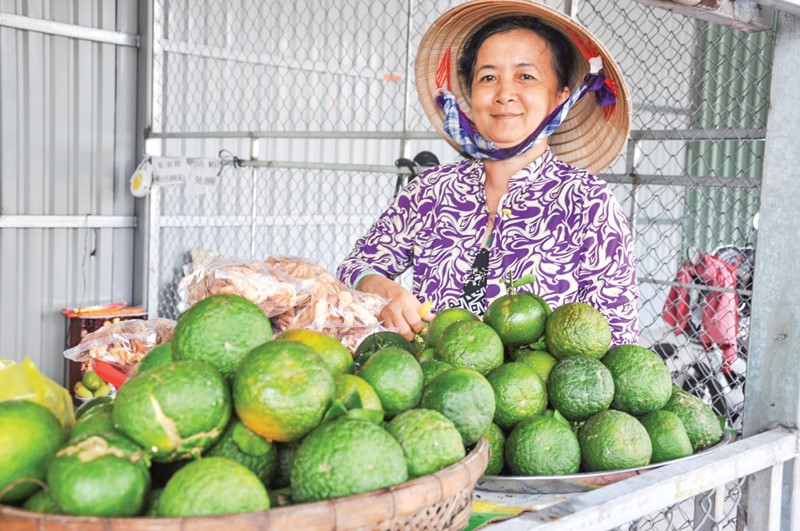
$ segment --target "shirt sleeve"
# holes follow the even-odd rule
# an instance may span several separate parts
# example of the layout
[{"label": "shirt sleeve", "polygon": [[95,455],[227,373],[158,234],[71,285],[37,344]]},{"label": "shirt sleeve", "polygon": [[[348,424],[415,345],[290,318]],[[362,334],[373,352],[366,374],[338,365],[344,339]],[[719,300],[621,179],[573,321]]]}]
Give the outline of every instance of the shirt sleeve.
[{"label": "shirt sleeve", "polygon": [[587,188],[583,210],[586,222],[586,229],[581,249],[582,257],[579,279],[579,298],[600,310],[608,320],[612,333],[612,348],[621,344],[636,344],[639,338],[638,305],[639,292],[636,282],[636,264],[633,243],[628,223],[619,203],[605,182],[594,179]]},{"label": "shirt sleeve", "polygon": [[353,249],[336,270],[339,280],[353,289],[364,276],[375,273],[394,279],[405,271],[412,263],[414,235],[418,226],[418,197],[421,179],[417,178],[411,181],[398,195],[393,203],[375,222],[364,236],[357,240]]}]

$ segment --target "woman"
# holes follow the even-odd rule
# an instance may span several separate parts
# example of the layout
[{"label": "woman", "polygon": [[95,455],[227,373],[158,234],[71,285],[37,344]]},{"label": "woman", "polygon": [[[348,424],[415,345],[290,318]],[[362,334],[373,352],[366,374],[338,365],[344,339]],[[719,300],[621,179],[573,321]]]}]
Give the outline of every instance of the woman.
[{"label": "woman", "polygon": [[[625,216],[606,183],[590,174],[607,168],[624,148],[630,122],[630,102],[618,67],[603,46],[582,26],[552,8],[521,0],[473,0],[444,13],[423,37],[416,63],[417,86],[422,104],[437,129],[466,159],[429,170],[410,183],[355,247],[338,269],[340,280],[358,289],[382,295],[389,301],[380,316],[385,324],[410,340],[433,315],[419,316],[422,301],[430,301],[436,310],[459,305],[481,315],[489,303],[505,292],[505,280],[533,273],[535,282],[523,288],[539,294],[553,306],[580,300],[592,305],[604,314],[612,328],[612,345],[638,342],[637,292],[633,246]],[[412,293],[393,280],[411,266],[415,280]],[[557,159],[555,151],[574,166]],[[449,73],[457,65],[457,79]]]}]

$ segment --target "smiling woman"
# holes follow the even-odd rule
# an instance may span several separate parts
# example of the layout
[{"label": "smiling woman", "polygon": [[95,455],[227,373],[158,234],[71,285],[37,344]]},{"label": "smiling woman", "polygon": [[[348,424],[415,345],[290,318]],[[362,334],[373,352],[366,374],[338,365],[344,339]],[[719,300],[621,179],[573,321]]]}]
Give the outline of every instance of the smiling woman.
[{"label": "smiling woman", "polygon": [[[600,42],[581,25],[557,11],[529,0],[471,0],[444,13],[422,38],[416,61],[416,79],[421,104],[439,133],[464,156],[464,160],[428,170],[412,181],[359,241],[338,270],[340,280],[358,289],[377,293],[390,300],[381,313],[384,324],[410,339],[433,314],[419,316],[422,301],[430,301],[436,310],[460,306],[481,316],[491,301],[502,295],[505,279],[533,275],[536,280],[524,288],[541,295],[552,307],[583,300],[604,314],[611,327],[613,345],[638,341],[637,291],[632,241],[626,219],[607,184],[593,175],[609,166],[624,148],[630,124],[630,100],[619,68]],[[393,280],[410,267],[414,271],[413,294]]]}]

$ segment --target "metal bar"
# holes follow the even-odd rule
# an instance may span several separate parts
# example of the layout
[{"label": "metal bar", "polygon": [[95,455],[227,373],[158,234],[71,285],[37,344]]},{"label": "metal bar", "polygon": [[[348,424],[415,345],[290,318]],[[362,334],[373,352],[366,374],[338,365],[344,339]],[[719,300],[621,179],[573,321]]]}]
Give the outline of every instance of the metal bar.
[{"label": "metal bar", "polygon": [[772,9],[767,7],[758,8],[754,0],[722,0],[718,7],[712,8],[704,5],[692,6],[685,5],[668,0],[637,0],[640,2],[650,6],[665,8],[684,15],[735,28],[748,32],[769,30],[772,26]]},{"label": "metal bar", "polygon": [[161,46],[164,53],[197,57],[279,68],[297,71],[310,72],[370,80],[386,80],[389,74],[370,70],[362,66],[348,65],[339,65],[339,69],[333,69],[323,62],[303,62],[295,60],[288,60],[283,56],[252,52],[231,48],[205,45],[195,42],[185,42],[162,39]]},{"label": "metal bar", "polygon": [[328,225],[335,224],[339,226],[360,226],[371,223],[371,219],[367,216],[355,215],[346,216],[336,215],[302,215],[289,217],[285,216],[256,216],[252,218],[244,215],[234,216],[208,216],[201,219],[195,215],[183,215],[179,216],[161,216],[160,228],[200,228],[231,227],[250,228],[252,222],[257,226],[283,226],[292,227],[300,225]]},{"label": "metal bar", "polygon": [[772,467],[769,471],[769,490],[768,494],[769,504],[767,513],[768,515],[768,524],[766,529],[769,531],[779,531],[781,518],[782,493],[783,473],[783,462]]},{"label": "metal bar", "polygon": [[758,178],[723,176],[700,176],[678,175],[638,174],[633,175],[608,173],[599,175],[608,183],[628,184],[653,185],[694,186],[732,188],[759,188],[762,182]]},{"label": "metal bar", "polygon": [[409,74],[412,68],[411,64],[412,46],[411,39],[413,23],[413,0],[408,0],[407,19],[405,70],[406,74],[404,82],[404,97],[402,127],[402,135],[400,139],[400,157],[410,158],[407,133],[408,133],[411,92],[411,77]]},{"label": "metal bar", "polygon": [[762,6],[771,6],[777,9],[798,15],[800,16],[800,0],[758,0],[758,4]]},{"label": "metal bar", "polygon": [[700,128],[696,129],[647,130],[633,130],[630,135],[633,140],[651,140],[655,141],[672,140],[699,141],[697,140],[764,140],[766,136],[766,129],[762,128],[734,128],[712,129]]},{"label": "metal bar", "polygon": [[5,13],[0,13],[0,26],[46,34],[115,45],[134,47],[139,47],[139,36],[137,35],[76,25]]},{"label": "metal bar", "polygon": [[147,138],[186,139],[198,138],[202,139],[215,138],[231,138],[235,139],[246,138],[262,138],[291,139],[295,138],[304,139],[310,138],[333,139],[351,138],[356,139],[396,139],[405,137],[409,139],[436,139],[440,138],[437,132],[416,132],[390,131],[384,132],[372,131],[210,131],[206,132],[151,132]]},{"label": "metal bar", "polygon": [[[327,163],[280,161],[242,160],[238,160],[235,164],[245,167],[254,167],[284,169],[305,169],[318,170],[362,172],[375,173],[386,173],[397,174],[399,173],[410,174],[410,170],[393,166],[383,165],[370,165]],[[232,165],[235,163],[231,160],[223,160],[222,165]]]},{"label": "metal bar", "polygon": [[1,215],[0,220],[0,228],[7,229],[52,228],[136,228],[138,219],[134,216],[114,216],[94,215],[76,216],[38,215]]},{"label": "metal bar", "polygon": [[[406,137],[412,139],[436,139],[440,138],[438,133],[421,131],[389,131],[385,132],[355,131],[215,131],[193,132],[162,132],[150,133],[148,138],[170,138],[174,139],[193,138],[334,138],[367,138],[390,139]],[[653,130],[635,130],[631,132],[630,138],[637,141],[665,141],[669,140],[684,141],[711,140],[764,140],[766,130],[754,128],[748,129],[717,129]]]},{"label": "metal bar", "polygon": [[148,199],[149,215],[148,239],[149,243],[148,250],[147,273],[147,299],[146,308],[148,313],[148,317],[152,319],[159,316],[158,309],[158,292],[161,281],[160,274],[160,252],[161,230],[162,225],[160,213],[161,203],[161,192],[159,186],[152,187]]},{"label": "metal bar", "polygon": [[[777,20],[763,169],[757,246],[748,358],[743,433],[748,436],[778,425],[796,428],[800,423],[800,380],[794,376],[800,371],[796,331],[800,326],[800,287],[795,266],[800,260],[800,248],[797,244],[797,236],[800,232],[800,219],[797,215],[797,205],[800,200],[800,181],[797,170],[800,163],[800,151],[796,148],[800,110],[792,85],[800,68],[800,18],[781,12]],[[753,529],[766,529],[771,518],[770,501],[765,491],[770,479],[759,473],[748,484],[748,528]],[[791,510],[788,506],[783,513],[790,514]]]},{"label": "metal bar", "polygon": [[578,21],[578,16],[579,6],[580,0],[565,0],[564,7],[564,12],[571,18]]},{"label": "metal bar", "polygon": [[669,281],[658,280],[651,277],[639,277],[637,281],[656,285],[661,285],[708,291],[726,293],[736,293],[740,295],[745,295],[749,296],[753,294],[752,290],[726,288],[722,288],[714,286],[708,286],[700,284],[684,283]]},{"label": "metal bar", "polygon": [[510,520],[492,525],[493,531],[519,531],[533,529],[546,529],[550,531],[559,531],[579,529],[610,529],[624,524],[673,504],[726,484],[737,479],[780,464],[798,455],[796,432],[783,429],[774,429],[730,444],[715,451],[684,462],[668,465],[596,490],[577,495],[540,511],[522,514]]}]

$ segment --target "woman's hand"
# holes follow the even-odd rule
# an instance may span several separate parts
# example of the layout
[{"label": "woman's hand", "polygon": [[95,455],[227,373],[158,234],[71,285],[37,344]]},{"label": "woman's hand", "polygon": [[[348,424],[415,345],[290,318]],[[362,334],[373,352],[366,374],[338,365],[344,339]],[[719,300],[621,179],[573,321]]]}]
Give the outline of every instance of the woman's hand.
[{"label": "woman's hand", "polygon": [[357,289],[364,291],[378,294],[389,301],[381,311],[379,317],[385,327],[395,330],[407,340],[412,341],[415,335],[423,330],[423,321],[430,321],[434,315],[427,311],[425,316],[420,315],[422,305],[413,294],[396,282],[378,274],[365,276],[359,283]]}]

